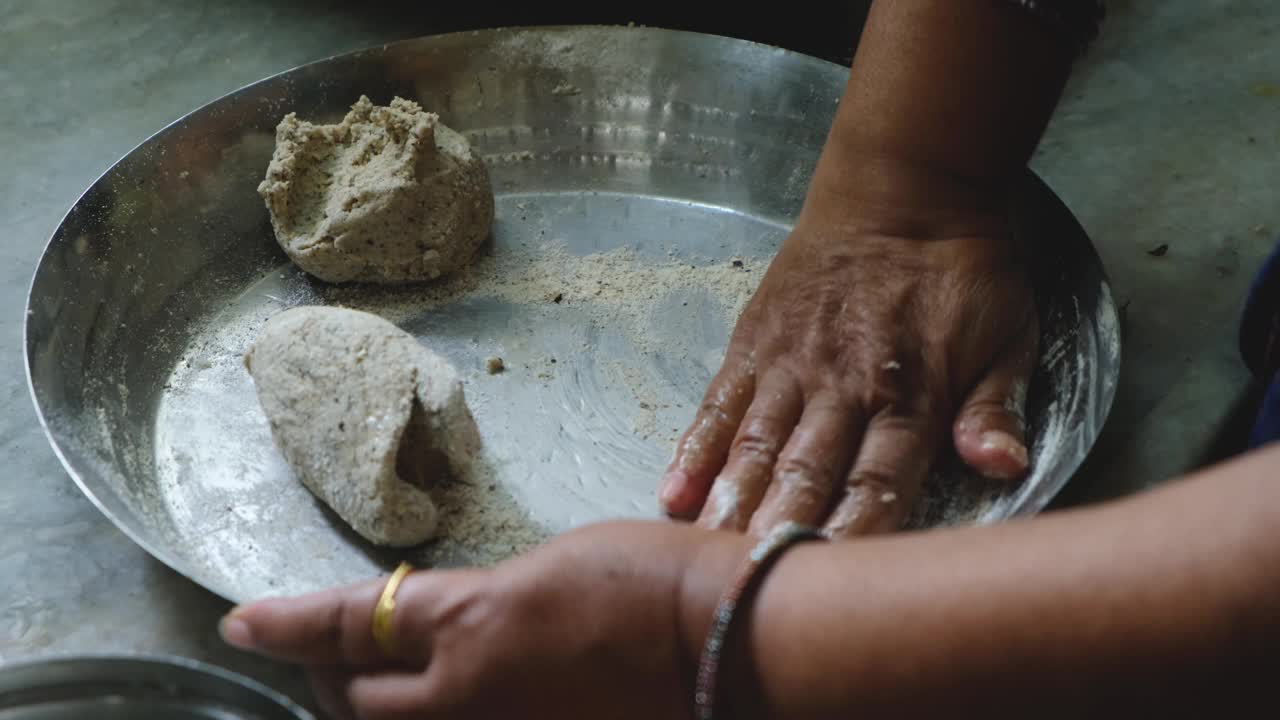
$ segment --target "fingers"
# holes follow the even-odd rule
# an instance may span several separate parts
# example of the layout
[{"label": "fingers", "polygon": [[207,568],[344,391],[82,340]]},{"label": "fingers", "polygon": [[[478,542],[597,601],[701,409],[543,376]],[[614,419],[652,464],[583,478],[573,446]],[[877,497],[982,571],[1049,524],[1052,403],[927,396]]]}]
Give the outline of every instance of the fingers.
[{"label": "fingers", "polygon": [[436,703],[430,688],[429,674],[423,671],[410,672],[394,670],[371,671],[358,673],[344,668],[329,666],[309,667],[308,673],[313,694],[324,713],[335,720],[407,720],[431,716],[429,712]]},{"label": "fingers", "polygon": [[753,398],[755,382],[753,362],[749,356],[733,361],[728,361],[709,386],[695,419],[678,443],[676,453],[661,482],[660,502],[667,513],[677,517],[694,517],[703,505],[713,481],[723,465],[736,432]]},{"label": "fingers", "polygon": [[778,458],[762,503],[750,522],[749,531],[762,537],[779,524],[789,521],[812,525],[820,522],[830,510],[835,493],[842,489],[844,476],[852,461],[862,428],[856,411],[833,395],[825,395],[812,398],[804,408],[803,415]]},{"label": "fingers", "polygon": [[733,439],[727,461],[714,483],[699,519],[699,524],[710,529],[743,530],[763,498],[770,482],[776,461],[800,418],[805,403],[799,387],[789,375],[775,372],[763,380]]},{"label": "fingers", "polygon": [[424,672],[385,672],[383,673],[359,675],[353,678],[347,688],[347,700],[360,720],[413,720],[431,716],[430,709],[432,699]]},{"label": "fingers", "polygon": [[830,516],[824,530],[829,537],[842,538],[893,531],[900,528],[917,496],[934,458],[936,447],[928,414],[905,416],[886,410],[878,414],[869,424],[852,470],[848,474],[843,496]]},{"label": "fingers", "polygon": [[[385,663],[388,659],[378,647],[372,635],[372,622],[375,606],[387,582],[383,580],[329,590],[297,598],[266,600],[236,608],[221,622],[220,631],[225,641],[236,647],[287,662],[309,665],[343,665],[359,667]],[[396,648],[401,660],[425,663],[429,653],[429,628],[418,619],[429,615],[431,574],[419,571],[405,579],[398,592],[393,627],[400,641]]]},{"label": "fingers", "polygon": [[331,666],[316,666],[308,669],[308,678],[312,693],[324,714],[334,720],[356,720],[356,714],[347,698],[347,690],[352,678],[350,672],[340,668]]},{"label": "fingers", "polygon": [[1030,468],[1025,433],[1025,410],[1027,389],[1037,356],[1038,328],[1033,321],[1013,344],[999,356],[996,362],[967,398],[957,416],[953,430],[953,441],[958,454],[971,467],[988,478],[1010,480],[1021,478]]}]

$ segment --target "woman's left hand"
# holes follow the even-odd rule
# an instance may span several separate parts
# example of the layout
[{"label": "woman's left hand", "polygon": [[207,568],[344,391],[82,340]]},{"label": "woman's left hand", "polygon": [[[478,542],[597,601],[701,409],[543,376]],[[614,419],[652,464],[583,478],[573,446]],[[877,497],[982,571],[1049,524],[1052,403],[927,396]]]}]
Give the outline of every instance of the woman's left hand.
[{"label": "woman's left hand", "polygon": [[[610,523],[568,533],[526,555],[489,570],[422,571],[411,574],[398,589],[393,625],[397,656],[384,656],[373,639],[370,622],[386,579],[291,599],[268,600],[236,608],[222,623],[222,635],[231,645],[309,668],[318,699],[335,717],[371,720],[430,717],[467,719],[527,717],[690,718],[698,645],[710,622],[718,572],[689,572],[708,547],[726,547],[725,558],[738,558],[740,537],[662,523]],[[707,596],[709,603],[682,603],[691,590]]]}]

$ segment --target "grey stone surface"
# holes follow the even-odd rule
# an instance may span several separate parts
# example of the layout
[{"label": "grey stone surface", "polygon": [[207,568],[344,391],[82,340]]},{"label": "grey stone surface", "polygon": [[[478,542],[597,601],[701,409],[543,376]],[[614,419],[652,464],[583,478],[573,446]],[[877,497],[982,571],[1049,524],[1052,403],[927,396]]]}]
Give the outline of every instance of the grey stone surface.
[{"label": "grey stone surface", "polygon": [[[1077,72],[1032,165],[1076,213],[1100,250],[1124,314],[1124,369],[1112,418],[1090,461],[1063,497],[1068,504],[1128,494],[1194,467],[1221,453],[1220,428],[1238,423],[1235,414],[1247,405],[1250,379],[1235,349],[1238,319],[1251,278],[1280,233],[1276,159],[1280,144],[1280,6],[1265,1],[1149,2],[1111,1],[1111,18],[1098,45]],[[1170,248],[1162,258],[1148,253],[1163,244]]]},{"label": "grey stone surface", "polygon": [[[21,310],[29,279],[43,244],[78,194],[121,155],[170,120],[239,86],[309,60],[442,28],[399,19],[387,10],[359,13],[340,3],[45,0],[39,3],[0,0],[0,305],[0,454],[0,662],[53,653],[128,651],[177,654],[207,660],[260,678],[298,697],[306,695],[298,672],[230,651],[218,642],[214,626],[227,605],[155,562],[111,527],[82,496],[62,470],[39,430],[22,377]],[[1067,493],[1067,504],[1129,493],[1201,464],[1221,447],[1221,434],[1244,405],[1248,379],[1233,349],[1237,313],[1251,273],[1280,229],[1280,206],[1273,183],[1280,140],[1280,10],[1269,0],[1174,0],[1158,3],[1112,1],[1112,18],[1099,44],[1081,66],[1033,164],[1077,214],[1096,241],[1113,278],[1119,303],[1127,305],[1125,370],[1113,419],[1090,463]],[[1157,259],[1146,252],[1164,243],[1170,251]]]}]

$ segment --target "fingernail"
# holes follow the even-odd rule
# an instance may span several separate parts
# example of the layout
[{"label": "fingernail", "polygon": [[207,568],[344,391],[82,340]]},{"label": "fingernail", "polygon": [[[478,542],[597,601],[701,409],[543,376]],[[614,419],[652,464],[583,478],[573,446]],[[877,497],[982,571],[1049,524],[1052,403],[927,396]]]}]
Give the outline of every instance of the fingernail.
[{"label": "fingernail", "polygon": [[1025,446],[1008,433],[994,430],[985,432],[981,436],[981,448],[985,451],[1001,451],[1009,458],[1017,463],[1022,469],[1028,465],[1028,453]]},{"label": "fingernail", "polygon": [[251,629],[248,623],[229,614],[221,622],[219,626],[220,635],[227,644],[243,650],[254,650],[254,643]]},{"label": "fingernail", "polygon": [[688,482],[687,475],[681,471],[671,471],[664,475],[661,482],[662,486],[659,497],[659,501],[663,507],[669,510],[676,505],[683,495]]}]

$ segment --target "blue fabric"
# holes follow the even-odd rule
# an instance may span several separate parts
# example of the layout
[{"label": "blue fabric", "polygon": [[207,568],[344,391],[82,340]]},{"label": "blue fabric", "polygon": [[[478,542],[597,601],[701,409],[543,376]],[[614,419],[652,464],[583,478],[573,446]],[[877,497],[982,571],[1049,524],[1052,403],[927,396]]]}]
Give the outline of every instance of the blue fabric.
[{"label": "blue fabric", "polygon": [[1265,395],[1261,411],[1250,438],[1250,448],[1280,440],[1280,246],[1277,247],[1259,273],[1250,292],[1241,326],[1240,345],[1246,363],[1260,380],[1270,383]]},{"label": "blue fabric", "polygon": [[1250,438],[1250,448],[1256,448],[1268,443],[1280,440],[1280,373],[1273,380],[1265,397],[1261,411]]}]

